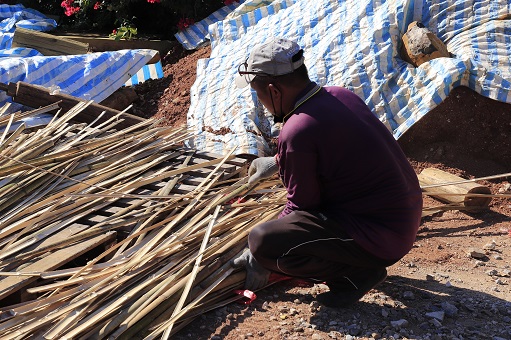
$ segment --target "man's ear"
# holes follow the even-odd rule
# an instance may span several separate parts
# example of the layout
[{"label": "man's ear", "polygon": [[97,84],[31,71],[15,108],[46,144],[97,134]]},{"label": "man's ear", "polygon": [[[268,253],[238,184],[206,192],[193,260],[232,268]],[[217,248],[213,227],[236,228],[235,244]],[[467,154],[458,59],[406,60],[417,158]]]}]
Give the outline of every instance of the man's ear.
[{"label": "man's ear", "polygon": [[270,90],[271,94],[275,99],[278,98],[280,99],[282,95],[282,93],[279,87],[272,83],[270,83],[269,85],[268,83],[269,92]]}]

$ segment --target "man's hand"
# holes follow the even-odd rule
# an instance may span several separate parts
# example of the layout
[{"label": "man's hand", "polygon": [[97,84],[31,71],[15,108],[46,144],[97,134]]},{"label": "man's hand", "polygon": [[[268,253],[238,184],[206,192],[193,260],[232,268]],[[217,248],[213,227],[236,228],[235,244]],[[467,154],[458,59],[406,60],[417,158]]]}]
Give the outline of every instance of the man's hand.
[{"label": "man's hand", "polygon": [[232,260],[231,265],[234,268],[240,268],[245,267],[247,273],[245,283],[245,289],[253,291],[257,290],[264,287],[268,282],[269,277],[271,272],[260,265],[255,259],[252,255],[248,247],[240,256]]},{"label": "man's hand", "polygon": [[249,169],[248,174],[250,177],[248,181],[249,184],[253,184],[263,179],[270,177],[278,171],[278,166],[275,157],[261,157],[253,160]]}]

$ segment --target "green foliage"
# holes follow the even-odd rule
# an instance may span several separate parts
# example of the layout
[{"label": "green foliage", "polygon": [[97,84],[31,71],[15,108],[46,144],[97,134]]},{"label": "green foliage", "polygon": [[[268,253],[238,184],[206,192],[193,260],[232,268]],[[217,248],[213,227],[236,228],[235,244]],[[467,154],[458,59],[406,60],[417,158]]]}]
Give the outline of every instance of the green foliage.
[{"label": "green foliage", "polygon": [[126,40],[131,40],[135,38],[137,34],[137,28],[135,27],[131,24],[127,22],[124,22],[118,29],[113,31],[109,36],[114,39],[117,40],[125,39]]}]

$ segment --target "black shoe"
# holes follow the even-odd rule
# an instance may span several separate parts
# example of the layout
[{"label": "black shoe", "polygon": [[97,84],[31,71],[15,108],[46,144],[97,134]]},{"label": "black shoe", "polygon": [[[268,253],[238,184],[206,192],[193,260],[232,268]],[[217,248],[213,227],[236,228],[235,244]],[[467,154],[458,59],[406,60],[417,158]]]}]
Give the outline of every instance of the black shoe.
[{"label": "black shoe", "polygon": [[358,285],[357,289],[349,290],[340,289],[336,289],[335,285],[329,285],[330,291],[328,292],[322,293],[317,296],[317,300],[322,304],[328,307],[345,307],[351,305],[359,300],[374,287],[385,280],[387,276],[387,272],[385,268],[381,269],[375,275],[368,278],[364,281]]}]

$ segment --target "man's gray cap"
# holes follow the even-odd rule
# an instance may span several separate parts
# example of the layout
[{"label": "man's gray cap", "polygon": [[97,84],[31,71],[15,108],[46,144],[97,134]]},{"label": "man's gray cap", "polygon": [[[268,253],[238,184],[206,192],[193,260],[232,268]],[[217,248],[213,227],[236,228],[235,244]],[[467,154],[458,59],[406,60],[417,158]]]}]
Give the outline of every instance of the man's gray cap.
[{"label": "man's gray cap", "polygon": [[[304,60],[303,56],[298,60],[293,63],[293,58],[301,49],[299,45],[293,41],[282,38],[274,38],[268,42],[255,46],[249,56],[246,67],[242,64],[239,70],[244,71],[261,73],[261,75],[278,76],[291,73],[304,64]],[[238,88],[245,87],[255,78],[256,74],[237,74],[235,81]]]}]

